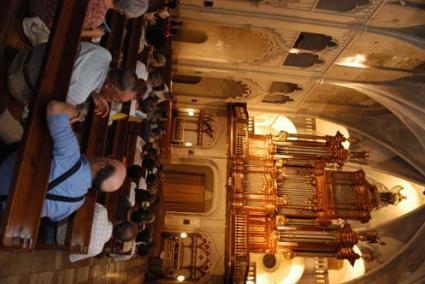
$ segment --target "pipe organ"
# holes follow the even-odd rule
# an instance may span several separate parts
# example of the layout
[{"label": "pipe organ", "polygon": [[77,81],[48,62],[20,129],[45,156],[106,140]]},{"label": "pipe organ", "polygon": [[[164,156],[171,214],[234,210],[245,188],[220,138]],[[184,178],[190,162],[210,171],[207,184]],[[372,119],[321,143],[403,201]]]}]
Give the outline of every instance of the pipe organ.
[{"label": "pipe organ", "polygon": [[349,260],[352,265],[359,256],[354,252],[353,247],[358,242],[358,237],[345,220],[356,220],[364,223],[369,221],[371,211],[378,206],[379,198],[376,187],[368,183],[362,170],[351,172],[340,169],[348,158],[365,159],[367,154],[363,152],[353,153],[343,147],[342,143],[348,140],[339,132],[332,136],[280,133],[275,136],[249,134],[249,118],[245,104],[230,104],[229,109],[230,133],[230,144],[229,175],[231,179],[231,185],[229,189],[229,226],[232,231],[230,249],[234,281],[244,277],[237,273],[246,273],[249,262],[249,252],[259,252],[271,254],[282,253],[289,258],[296,256],[331,257]]}]

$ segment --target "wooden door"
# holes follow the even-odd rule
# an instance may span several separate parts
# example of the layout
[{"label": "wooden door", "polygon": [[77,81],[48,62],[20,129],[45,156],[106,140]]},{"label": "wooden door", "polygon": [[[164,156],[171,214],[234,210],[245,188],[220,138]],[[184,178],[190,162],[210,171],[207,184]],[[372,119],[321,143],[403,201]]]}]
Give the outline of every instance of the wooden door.
[{"label": "wooden door", "polygon": [[204,203],[205,183],[206,179],[204,173],[193,173],[174,171],[164,171],[163,176],[163,182],[164,202],[165,210],[171,211],[188,212],[204,212]]}]

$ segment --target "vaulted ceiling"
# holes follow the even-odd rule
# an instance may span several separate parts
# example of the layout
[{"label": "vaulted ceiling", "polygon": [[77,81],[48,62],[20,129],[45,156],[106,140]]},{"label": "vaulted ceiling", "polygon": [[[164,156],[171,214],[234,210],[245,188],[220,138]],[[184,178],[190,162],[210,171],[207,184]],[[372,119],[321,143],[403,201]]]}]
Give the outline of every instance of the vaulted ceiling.
[{"label": "vaulted ceiling", "polygon": [[424,181],[425,177],[425,87],[424,83],[425,63],[425,3],[421,0],[397,1],[369,0],[268,0],[247,1],[239,0],[205,1],[213,4],[204,6],[204,0],[182,0],[178,18],[183,21],[182,31],[189,30],[197,36],[185,36],[175,42],[173,47],[174,75],[196,76],[200,80],[195,85],[177,81],[174,86],[181,104],[208,105],[218,107],[230,101],[247,101],[251,110],[318,117],[342,124],[368,141],[368,149],[383,147],[393,153],[388,162],[397,160],[396,170],[408,169]]}]

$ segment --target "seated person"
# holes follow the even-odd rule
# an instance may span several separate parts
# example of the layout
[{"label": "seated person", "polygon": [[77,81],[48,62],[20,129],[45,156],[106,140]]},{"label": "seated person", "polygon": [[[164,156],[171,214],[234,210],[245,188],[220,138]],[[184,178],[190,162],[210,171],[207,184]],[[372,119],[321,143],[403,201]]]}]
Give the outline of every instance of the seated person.
[{"label": "seated person", "polygon": [[130,221],[134,223],[139,224],[143,222],[149,214],[149,211],[145,209],[138,209],[138,210],[131,212]]},{"label": "seated person", "polygon": [[136,71],[135,71],[138,78],[144,80],[145,82],[148,78],[149,74],[147,70],[146,65],[142,62],[138,60],[137,59],[136,67]]},{"label": "seated person", "polygon": [[136,251],[137,255],[141,256],[145,256],[149,254],[151,249],[154,247],[154,242],[151,242],[146,244],[144,243],[138,244],[136,248]]},{"label": "seated person", "polygon": [[[103,30],[99,29],[99,28],[105,20],[106,13],[109,9],[117,11],[117,12],[126,16],[126,18],[133,18],[141,16],[148,10],[149,0],[89,0],[83,26],[82,37],[98,37],[103,35]],[[59,3],[59,0],[31,0],[31,14],[34,16],[39,17],[49,30],[52,28],[55,17],[57,4]]]},{"label": "seated person", "polygon": [[[109,110],[109,106],[108,102],[125,102],[130,100],[135,97],[138,86],[136,74],[128,69],[111,69],[109,66],[112,58],[110,53],[105,49],[97,45],[86,42],[81,42],[78,56],[75,62],[70,83],[66,102],[75,106],[84,103],[91,94],[98,115],[106,116]],[[29,50],[23,50],[19,51],[9,69],[9,79],[8,83],[11,94],[21,103],[26,104],[31,100],[37,83],[39,73],[43,62],[43,58],[47,48],[47,44],[40,44]]]},{"label": "seated person", "polygon": [[145,229],[141,232],[137,233],[136,238],[135,236],[135,241],[139,243],[149,243],[152,239],[152,237],[153,231],[149,229]]},{"label": "seated person", "polygon": [[152,198],[152,196],[148,191],[144,190],[136,190],[135,197],[135,203],[139,206],[144,202],[149,202]]},{"label": "seated person", "polygon": [[[141,251],[145,248],[149,249],[153,247],[154,243],[152,239],[153,231],[152,231],[148,229],[144,229],[143,231],[137,234],[136,239],[133,243],[132,250],[131,248],[130,254],[124,255],[113,255],[113,260],[117,262],[120,261],[126,261],[130,259],[134,256],[138,250],[139,245],[145,247],[140,249]],[[138,255],[142,255],[138,253],[137,253]]]},{"label": "seated person", "polygon": [[152,172],[154,167],[155,167],[156,163],[154,159],[148,158],[144,158],[142,164],[142,166],[146,168],[148,171]]},{"label": "seated person", "polygon": [[135,225],[129,222],[123,222],[113,226],[110,220],[109,222],[107,209],[102,205],[96,202],[92,226],[89,248],[87,254],[70,254],[69,258],[71,262],[75,262],[84,259],[95,256],[101,253],[105,244],[109,241],[113,233],[115,239],[122,242],[129,241],[134,239],[137,231]]},{"label": "seated person", "polygon": [[121,221],[125,221],[128,219],[127,217],[130,209],[133,207],[130,201],[127,197],[123,195],[119,195],[118,198],[117,203],[116,216],[116,220]]},{"label": "seated person", "polygon": [[146,179],[147,189],[148,190],[150,194],[155,195],[158,193],[158,180],[156,174],[149,174]]},{"label": "seated person", "polygon": [[157,51],[153,51],[152,53],[149,53],[148,61],[150,69],[151,68],[159,68],[165,66],[165,65],[167,61],[165,56]]},{"label": "seated person", "polygon": [[[86,194],[89,188],[93,188],[106,192],[111,192],[116,190],[123,184],[126,174],[126,169],[122,163],[116,160],[105,158],[96,158],[89,160],[83,155],[81,155],[79,145],[70,123],[75,120],[77,116],[77,110],[72,106],[63,102],[51,101],[47,108],[47,122],[53,142],[53,149],[49,181],[49,187],[43,207],[41,217],[47,217],[53,221],[58,221],[67,217],[77,210],[82,206]],[[8,195],[14,174],[13,173],[18,157],[18,152],[14,151],[0,164],[0,195],[4,196]],[[65,180],[59,181],[65,174],[69,175]]]},{"label": "seated person", "polygon": [[146,88],[145,88],[143,93],[138,94],[138,99],[142,101],[147,99],[152,91],[153,91],[153,88],[161,86],[163,84],[163,80],[161,75],[157,72],[150,72],[146,81]]},{"label": "seated person", "polygon": [[136,190],[135,197],[135,204],[139,207],[145,209],[147,209],[158,201],[158,197],[159,196],[150,194],[150,192],[143,190]]},{"label": "seated person", "polygon": [[136,183],[138,182],[141,177],[143,177],[145,172],[146,172],[141,166],[137,165],[134,165],[127,167],[127,177],[132,181]]}]

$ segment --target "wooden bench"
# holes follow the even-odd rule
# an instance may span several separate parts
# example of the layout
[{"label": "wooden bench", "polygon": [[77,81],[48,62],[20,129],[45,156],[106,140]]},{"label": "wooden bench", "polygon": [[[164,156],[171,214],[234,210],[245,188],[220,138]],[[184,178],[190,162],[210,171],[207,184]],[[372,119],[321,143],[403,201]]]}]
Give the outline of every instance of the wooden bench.
[{"label": "wooden bench", "polygon": [[[111,156],[119,160],[126,159],[128,165],[133,164],[133,157],[126,155],[128,140],[129,118],[130,103],[124,103],[122,111],[123,113],[127,114],[127,117],[114,122],[114,130],[110,152]],[[122,67],[128,68],[134,71],[136,67],[139,45],[142,29],[143,17],[139,17],[128,21],[127,30],[127,35],[124,42],[124,50]],[[114,222],[116,214],[118,196],[123,193],[121,192],[130,186],[129,182],[125,182],[121,188],[118,191],[106,194],[105,206],[108,210],[108,214],[111,221]]]},{"label": "wooden bench", "polygon": [[19,7],[21,3],[21,0],[4,0],[0,1],[0,52],[4,52],[3,51],[6,45],[8,36],[10,33],[15,20],[15,18],[18,12]]},{"label": "wooden bench", "polygon": [[[67,0],[60,3],[59,14],[55,21],[48,47],[47,58],[45,58],[34,101],[33,101],[28,123],[20,151],[10,191],[1,231],[2,247],[27,250],[31,250],[35,247],[39,229],[41,213],[44,202],[51,165],[52,143],[45,120],[47,103],[53,99],[65,101],[78,47],[81,31],[88,0]],[[9,16],[14,17],[16,6],[20,1],[5,1],[10,4],[11,11]],[[2,32],[0,39],[3,43],[6,35]],[[6,24],[9,28],[12,20],[8,18]],[[1,8],[6,3],[2,0]]]},{"label": "wooden bench", "polygon": [[[73,252],[86,253],[90,242],[92,225],[96,200],[97,200],[97,191],[90,190],[83,205],[74,215],[70,223],[69,231],[69,250]],[[94,114],[94,110],[91,110],[90,120],[89,125],[84,136],[82,149],[88,159],[105,155],[106,140],[108,129],[108,117],[103,118]],[[109,50],[112,55],[111,67],[116,67],[119,61],[122,39],[124,32],[125,17],[114,11],[110,16],[111,29],[111,33],[103,37],[101,43],[105,48]]]}]

